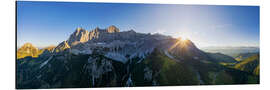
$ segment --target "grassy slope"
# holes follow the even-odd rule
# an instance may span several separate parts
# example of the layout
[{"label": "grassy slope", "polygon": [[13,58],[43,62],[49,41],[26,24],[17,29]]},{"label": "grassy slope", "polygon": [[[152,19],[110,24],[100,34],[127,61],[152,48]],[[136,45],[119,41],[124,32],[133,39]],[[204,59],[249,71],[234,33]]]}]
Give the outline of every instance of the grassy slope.
[{"label": "grassy slope", "polygon": [[[238,70],[231,68],[226,67],[217,63],[210,62],[198,60],[189,59],[181,61],[182,62],[177,62],[171,59],[162,53],[162,52],[156,51],[153,53],[148,57],[141,63],[136,65],[136,67],[134,71],[134,82],[139,86],[147,86],[153,84],[149,81],[147,81],[143,79],[144,68],[149,67],[152,71],[153,69],[153,78],[162,86],[164,85],[168,86],[173,85],[199,85],[197,84],[214,85],[235,84],[250,84],[259,83],[259,79],[258,77],[248,73]],[[202,83],[198,83],[201,81],[200,80],[204,82]]]},{"label": "grassy slope", "polygon": [[257,54],[252,56],[251,56],[243,60],[235,65],[234,68],[238,69],[239,70],[248,72],[252,73],[256,73],[254,74],[259,75],[259,54]]},{"label": "grassy slope", "polygon": [[136,70],[134,70],[137,76],[135,76],[135,80],[136,85],[142,85],[146,84],[147,85],[151,85],[151,82],[144,81],[143,78],[143,70],[145,67],[149,67],[153,72],[153,74],[152,75],[155,81],[156,79],[160,86],[167,85],[194,85],[199,83],[194,72],[186,65],[183,63],[174,61],[162,53],[158,51],[154,51],[150,56],[145,59],[142,63],[136,65],[139,67],[134,69]]}]

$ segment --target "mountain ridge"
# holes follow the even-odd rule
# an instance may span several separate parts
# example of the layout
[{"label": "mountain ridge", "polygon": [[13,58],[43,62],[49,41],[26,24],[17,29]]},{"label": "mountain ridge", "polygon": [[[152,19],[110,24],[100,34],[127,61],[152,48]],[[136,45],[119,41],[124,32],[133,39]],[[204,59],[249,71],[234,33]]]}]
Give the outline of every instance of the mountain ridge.
[{"label": "mountain ridge", "polygon": [[[183,40],[180,38],[176,39],[169,36],[166,36],[158,34],[146,34],[138,33],[133,30],[125,31],[121,32],[118,28],[113,25],[105,29],[96,28],[89,32],[86,30],[81,28],[77,28],[74,33],[70,36],[68,40],[66,40],[66,43],[62,43],[57,46],[55,50],[62,50],[70,48],[70,52],[73,53],[78,54],[82,54],[86,51],[88,55],[95,51],[93,50],[96,49],[100,49],[100,53],[104,53],[107,57],[120,61],[124,63],[128,60],[137,57],[145,58],[145,54],[146,55],[150,53],[155,49],[153,48],[160,48],[171,53],[175,53],[181,56],[187,56],[187,53],[181,53],[184,52],[190,52],[188,57],[193,57],[198,59],[201,58],[206,58],[206,57],[205,53],[204,53],[196,47],[192,41],[188,40]],[[105,49],[107,49],[107,51],[103,52]],[[180,51],[181,52],[176,52],[176,51]],[[171,48],[170,50],[168,49]],[[202,56],[204,57],[199,57]]]}]

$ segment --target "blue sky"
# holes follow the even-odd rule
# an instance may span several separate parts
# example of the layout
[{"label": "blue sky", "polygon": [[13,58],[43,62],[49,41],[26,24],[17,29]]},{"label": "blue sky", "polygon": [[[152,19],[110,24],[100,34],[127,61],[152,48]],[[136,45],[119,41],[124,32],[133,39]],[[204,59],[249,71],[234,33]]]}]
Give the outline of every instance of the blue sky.
[{"label": "blue sky", "polygon": [[137,32],[148,33],[159,33],[176,37],[185,37],[193,41],[198,47],[213,46],[259,46],[259,6],[225,6],[203,5],[157,4],[137,4],[103,3],[94,3],[62,2],[43,2],[17,1],[17,43],[19,47],[28,41],[38,47],[43,47],[51,45],[57,45],[61,42],[68,39],[69,35],[74,32],[78,26],[90,31],[96,27],[105,28],[111,25],[115,25],[122,31],[133,29]]}]

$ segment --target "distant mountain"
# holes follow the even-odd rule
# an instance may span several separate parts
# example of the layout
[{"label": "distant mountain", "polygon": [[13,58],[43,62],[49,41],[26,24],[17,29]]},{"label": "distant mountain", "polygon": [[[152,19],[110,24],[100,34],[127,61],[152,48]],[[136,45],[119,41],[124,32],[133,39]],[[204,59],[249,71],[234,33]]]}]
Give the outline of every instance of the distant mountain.
[{"label": "distant mountain", "polygon": [[225,55],[226,54],[218,53],[209,53],[207,54],[217,62],[220,63],[237,63],[238,61],[233,58],[233,57]]},{"label": "distant mountain", "polygon": [[26,57],[32,57],[34,58],[39,57],[40,54],[44,54],[48,52],[48,53],[52,53],[55,47],[56,46],[51,46],[45,47],[41,49],[36,48],[35,46],[30,43],[25,43],[24,45],[20,47],[17,51],[17,59],[25,58]]},{"label": "distant mountain", "polygon": [[236,54],[235,58],[237,61],[241,61],[250,57],[251,56],[258,54],[259,53],[241,53],[237,55]]},{"label": "distant mountain", "polygon": [[204,50],[202,51],[213,53],[220,53],[231,56],[231,57],[235,57],[240,54],[243,53],[258,53],[260,51],[259,47],[204,47],[200,49]]},{"label": "distant mountain", "polygon": [[23,58],[28,56],[33,57],[39,57],[37,56],[43,52],[41,51],[30,43],[25,43],[24,45],[17,50],[17,59]]},{"label": "distant mountain", "polygon": [[255,75],[259,75],[259,67],[260,69],[259,60],[259,54],[254,54],[256,55],[253,55],[243,60],[235,65],[235,68],[240,70],[255,74]]},{"label": "distant mountain", "polygon": [[16,76],[17,80],[17,88],[83,88],[91,87],[120,86],[153,86],[176,85],[201,85],[224,84],[246,84],[259,83],[258,77],[252,74],[242,71],[236,69],[228,68],[218,63],[225,60],[227,62],[235,62],[225,55],[218,54],[214,57],[197,48],[193,42],[189,40],[183,40],[180,38],[172,38],[172,37],[159,34],[150,34],[138,33],[133,30],[120,32],[118,28],[114,26],[111,26],[105,29],[96,28],[90,31],[78,27],[70,36],[69,38],[50,50],[45,51],[37,57],[20,58],[17,62]]}]

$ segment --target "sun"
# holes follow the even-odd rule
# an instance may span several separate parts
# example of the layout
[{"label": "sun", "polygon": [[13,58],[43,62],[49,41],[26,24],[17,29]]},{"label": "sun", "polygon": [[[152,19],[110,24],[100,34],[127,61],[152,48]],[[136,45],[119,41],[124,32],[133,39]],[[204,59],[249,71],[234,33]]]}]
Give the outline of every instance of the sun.
[{"label": "sun", "polygon": [[189,40],[189,38],[185,36],[179,36],[177,39],[180,41],[185,41]]},{"label": "sun", "polygon": [[174,37],[178,39],[178,40],[185,41],[189,40],[189,36],[190,36],[188,33],[184,32],[176,32],[174,36]]},{"label": "sun", "polygon": [[179,38],[178,36],[176,43],[175,43],[168,49],[170,50],[176,47],[185,48],[187,47],[188,41],[189,39],[188,38],[184,36],[180,36]]},{"label": "sun", "polygon": [[189,39],[188,38],[184,36],[180,36],[181,40],[185,41]]}]

